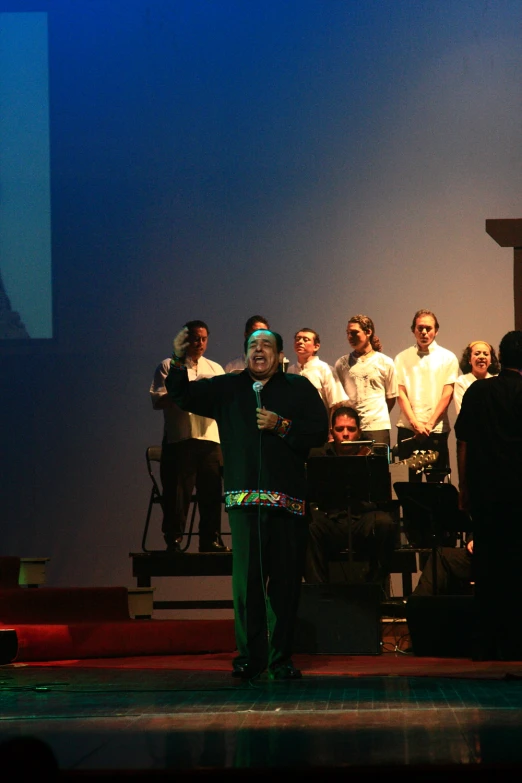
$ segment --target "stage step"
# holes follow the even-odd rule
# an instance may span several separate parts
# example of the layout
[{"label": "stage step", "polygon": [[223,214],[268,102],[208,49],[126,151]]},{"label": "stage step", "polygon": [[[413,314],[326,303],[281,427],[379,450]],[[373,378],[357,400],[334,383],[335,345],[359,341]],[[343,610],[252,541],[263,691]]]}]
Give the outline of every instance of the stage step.
[{"label": "stage step", "polygon": [[38,557],[22,558],[18,556],[0,556],[0,589],[12,589],[17,587],[32,588],[38,587],[46,583],[46,567],[51,558],[47,557]]},{"label": "stage step", "polygon": [[154,592],[155,588],[151,587],[137,587],[133,588],[128,588],[128,598],[129,614],[132,619],[149,619],[152,617]]},{"label": "stage step", "polygon": [[230,576],[232,572],[232,553],[168,553],[164,551],[129,553],[132,559],[133,573],[139,587],[150,587],[150,581],[152,577],[172,576],[177,577],[202,576]]},{"label": "stage step", "polygon": [[47,564],[51,559],[47,557],[41,558],[20,558],[20,567],[18,581],[19,586],[32,587],[37,587],[46,583],[46,570]]},{"label": "stage step", "polygon": [[[0,607],[5,611],[5,592],[11,595],[10,601],[17,607],[14,616],[10,616],[10,621],[24,621],[21,617],[26,611],[33,612],[35,606],[44,610],[39,620],[44,623],[49,622],[45,617],[47,612],[53,613],[53,600],[60,607],[65,601],[73,618],[77,611],[82,612],[87,606],[91,609],[98,601],[103,614],[106,595],[114,596],[114,588],[109,588],[106,594],[103,588],[47,588],[42,591],[33,592],[30,588],[37,588],[46,584],[47,579],[46,568],[50,561],[50,557],[28,557],[2,556],[0,560]],[[154,588],[147,585],[129,588],[118,588],[125,599],[121,601],[121,619],[148,619],[152,618]],[[0,624],[6,619],[0,615]],[[71,603],[71,595],[75,596]],[[18,609],[22,615],[17,615]]]}]

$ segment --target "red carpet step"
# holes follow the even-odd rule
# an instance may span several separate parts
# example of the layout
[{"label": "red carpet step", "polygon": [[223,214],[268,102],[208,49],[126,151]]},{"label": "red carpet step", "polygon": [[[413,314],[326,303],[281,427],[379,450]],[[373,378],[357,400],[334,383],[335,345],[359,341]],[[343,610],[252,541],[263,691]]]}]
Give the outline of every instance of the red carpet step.
[{"label": "red carpet step", "polygon": [[[0,590],[0,663],[136,656],[231,652],[235,649],[233,620],[211,620],[207,621],[131,619],[129,615],[127,587],[91,588],[49,588],[29,589],[15,586]],[[3,563],[4,584],[18,578],[16,563]]]},{"label": "red carpet step", "polygon": [[[85,622],[62,624],[20,624],[0,625],[0,659],[2,663],[40,662],[79,659],[188,654],[198,654],[232,652],[235,648],[233,620],[129,620],[116,622]],[[17,651],[11,651],[7,660],[2,654],[2,628],[15,630],[17,641]],[[5,644],[10,643],[6,637]]]}]

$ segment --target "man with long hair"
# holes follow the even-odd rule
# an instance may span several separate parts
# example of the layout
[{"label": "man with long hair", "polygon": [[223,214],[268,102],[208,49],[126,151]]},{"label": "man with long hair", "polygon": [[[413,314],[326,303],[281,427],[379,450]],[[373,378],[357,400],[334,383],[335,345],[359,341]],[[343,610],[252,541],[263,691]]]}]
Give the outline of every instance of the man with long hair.
[{"label": "man with long hair", "polygon": [[353,350],[350,354],[340,357],[335,364],[335,369],[347,397],[360,416],[362,437],[390,445],[390,412],[394,406],[398,392],[394,363],[392,359],[383,353],[380,339],[376,336],[373,320],[365,315],[355,315],[349,319],[346,332],[348,341]]}]

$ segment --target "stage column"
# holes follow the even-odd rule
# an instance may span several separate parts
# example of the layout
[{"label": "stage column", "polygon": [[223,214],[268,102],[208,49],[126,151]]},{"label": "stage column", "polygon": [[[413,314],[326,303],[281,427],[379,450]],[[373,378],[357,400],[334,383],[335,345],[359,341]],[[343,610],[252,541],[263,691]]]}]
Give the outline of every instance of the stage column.
[{"label": "stage column", "polygon": [[515,330],[522,330],[522,219],[486,219],[486,232],[502,247],[512,247],[514,250],[514,300]]}]

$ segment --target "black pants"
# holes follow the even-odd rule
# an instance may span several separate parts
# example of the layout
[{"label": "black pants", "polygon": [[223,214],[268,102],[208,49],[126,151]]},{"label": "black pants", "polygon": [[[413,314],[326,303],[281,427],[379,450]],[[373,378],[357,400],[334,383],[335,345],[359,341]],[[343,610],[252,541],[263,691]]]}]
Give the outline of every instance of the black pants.
[{"label": "black pants", "polygon": [[351,540],[354,552],[369,560],[370,567],[368,577],[368,581],[380,581],[389,575],[390,563],[395,547],[396,527],[392,517],[389,513],[379,510],[368,511],[359,515],[352,515],[351,534],[347,515],[343,512],[329,515],[322,511],[313,509],[309,532],[304,576],[307,583],[329,583],[329,571],[328,566],[330,559],[344,549],[348,548]]},{"label": "black pants", "polygon": [[484,659],[522,660],[522,582],[520,575],[522,568],[522,512],[516,499],[511,504],[500,497],[498,504],[489,508],[483,508],[472,514],[474,530],[475,600],[477,611],[477,623],[475,645],[476,657]]},{"label": "black pants", "polygon": [[200,547],[210,545],[221,529],[222,489],[221,469],[222,459],[220,445],[214,442],[196,439],[188,439],[172,444],[163,444],[160,471],[163,493],[163,520],[162,531],[167,545],[171,545],[183,536],[187,516],[194,488],[197,492],[200,521],[199,520]]},{"label": "black pants", "polygon": [[273,669],[291,661],[293,634],[298,607],[307,536],[307,522],[304,518],[285,511],[271,508],[261,508],[259,518],[257,509],[238,509],[229,510],[233,555],[233,588],[236,642],[238,651],[237,663],[248,663],[252,670],[263,670],[268,666]]},{"label": "black pants", "polygon": [[[472,588],[470,584],[472,578],[472,557],[466,548],[439,547],[436,551],[437,594],[444,595],[461,595],[472,594]],[[433,557],[431,553],[423,571],[413,595],[433,595]]]},{"label": "black pants", "polygon": [[[436,462],[429,466],[424,470],[427,482],[439,483],[443,482],[450,471],[449,453],[447,444],[449,433],[431,433],[430,436],[421,440],[416,439],[412,439],[414,434],[412,430],[399,427],[398,430],[399,460],[406,459],[412,456],[413,452],[417,450],[430,450],[439,452],[439,456]],[[422,481],[422,472],[419,473],[414,469],[409,468],[409,481],[419,482]]]}]

